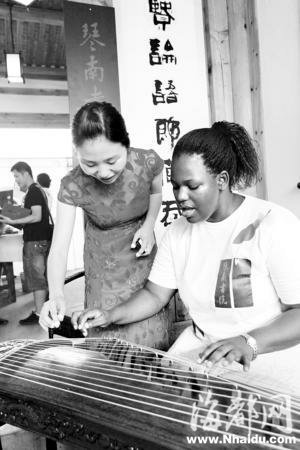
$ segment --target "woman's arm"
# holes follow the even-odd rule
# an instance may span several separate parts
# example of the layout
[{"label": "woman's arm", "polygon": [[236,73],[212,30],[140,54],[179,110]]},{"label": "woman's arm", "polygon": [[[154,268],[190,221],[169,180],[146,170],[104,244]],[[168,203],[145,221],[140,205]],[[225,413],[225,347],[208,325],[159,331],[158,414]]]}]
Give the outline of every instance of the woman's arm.
[{"label": "woman's arm", "polygon": [[[50,300],[44,304],[41,314],[40,323],[44,328],[56,326],[55,327],[59,326],[59,321],[63,320],[63,317],[65,312],[64,291],[63,293],[65,276],[66,270],[68,253],[73,230],[76,213],[76,207],[57,201],[57,211],[56,220],[51,247],[47,263],[47,273],[49,289],[49,296]],[[52,318],[49,317],[49,311]]]},{"label": "woman's arm", "polygon": [[[272,321],[266,325],[255,329],[247,333],[256,340],[257,346],[257,354],[263,354],[281,350],[300,343],[300,304],[295,305],[288,305],[284,311]],[[235,361],[242,363],[244,366],[244,370],[248,370],[254,355],[253,350],[247,343],[243,336],[237,336],[235,337],[221,340],[209,346],[200,356],[202,362],[205,361],[210,365],[216,364],[222,360],[228,363]]]},{"label": "woman's arm", "polygon": [[300,304],[294,305],[284,305],[285,311],[269,324],[254,330],[248,333],[256,339],[258,348],[258,353],[268,353],[284,349],[300,343]]},{"label": "woman's arm", "polygon": [[167,304],[174,293],[175,290],[160,286],[150,281],[148,281],[144,287],[133,295],[129,300],[109,310],[103,311],[105,310],[93,309],[74,313],[72,316],[72,322],[75,329],[80,328],[86,336],[87,333],[86,329],[98,326],[105,327],[113,323],[118,324],[125,324],[140,321],[150,317],[157,313]]},{"label": "woman's arm", "polygon": [[57,213],[52,242],[47,264],[47,273],[49,288],[50,298],[54,298],[56,296],[63,295],[64,282],[67,264],[67,258],[75,220],[76,212],[76,207],[57,201]]},{"label": "woman's arm", "polygon": [[144,225],[146,224],[154,228],[155,223],[161,206],[162,198],[162,172],[153,178],[150,191],[150,195],[149,206],[147,214],[145,220]]},{"label": "woman's arm", "polygon": [[151,186],[150,194],[149,205],[145,220],[142,226],[135,234],[132,243],[131,247],[135,248],[138,240],[140,239],[141,247],[136,255],[137,257],[141,256],[145,256],[150,254],[155,243],[154,230],[155,223],[159,212],[162,200],[162,172],[153,178]]}]

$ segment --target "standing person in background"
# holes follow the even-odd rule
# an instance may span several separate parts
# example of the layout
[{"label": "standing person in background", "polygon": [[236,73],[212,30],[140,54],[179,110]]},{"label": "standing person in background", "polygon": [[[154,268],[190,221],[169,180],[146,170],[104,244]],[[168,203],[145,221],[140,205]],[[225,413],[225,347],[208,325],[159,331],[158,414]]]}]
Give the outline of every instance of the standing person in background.
[{"label": "standing person in background", "polygon": [[47,197],[49,209],[51,211],[52,206],[53,204],[53,200],[52,195],[49,188],[50,188],[51,180],[48,174],[46,173],[41,173],[37,175],[37,180],[38,184],[42,187]]},{"label": "standing person in background", "polygon": [[[77,151],[79,165],[63,178],[58,196],[58,205],[54,237],[49,257],[48,272],[50,300],[44,305],[39,322],[44,328],[57,327],[65,315],[66,307],[63,290],[69,246],[74,224],[76,207],[81,207],[86,215],[84,261],[86,289],[85,294],[85,307],[109,309],[115,305],[122,304],[135,292],[143,286],[149,274],[156,251],[154,227],[161,203],[163,161],[155,151],[131,148],[124,120],[118,111],[109,103],[92,102],[83,106],[74,117],[72,128],[73,141]],[[157,316],[133,325],[113,326],[104,331],[96,328],[92,331],[94,336],[101,332],[101,337],[119,337],[136,343],[164,348],[168,346],[168,319],[166,311],[162,311]]]},{"label": "standing person in background", "polygon": [[48,253],[51,243],[52,231],[52,227],[49,221],[49,211],[44,194],[39,186],[34,181],[31,168],[26,162],[17,162],[11,169],[16,182],[22,191],[26,193],[24,200],[24,207],[31,210],[31,214],[26,217],[18,219],[11,219],[0,215],[0,221],[12,225],[23,225],[23,238],[24,242],[23,251],[23,266],[24,274],[29,290],[33,292],[35,309],[27,318],[20,320],[20,325],[29,325],[38,323],[39,319],[39,315],[48,293],[48,287],[46,275],[46,266]]}]

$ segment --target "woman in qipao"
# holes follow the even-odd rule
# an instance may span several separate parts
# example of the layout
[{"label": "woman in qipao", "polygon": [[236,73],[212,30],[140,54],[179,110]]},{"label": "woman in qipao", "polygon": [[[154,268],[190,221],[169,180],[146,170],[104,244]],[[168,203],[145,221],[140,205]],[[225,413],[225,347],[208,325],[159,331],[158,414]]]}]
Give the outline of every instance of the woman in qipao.
[{"label": "woman in qipao", "polygon": [[[131,148],[124,120],[118,111],[109,103],[92,102],[85,105],[75,115],[72,126],[73,142],[76,148],[79,165],[63,178],[58,196],[58,208],[53,241],[48,262],[49,301],[45,303],[40,318],[40,324],[44,327],[57,327],[65,315],[66,305],[63,288],[67,262],[67,256],[74,224],[76,208],[82,207],[85,218],[85,236],[84,257],[85,279],[85,308],[93,308],[110,309],[131,297],[133,293],[142,288],[149,274],[156,251],[154,227],[161,203],[163,161],[155,151]],[[129,325],[113,325],[99,334],[102,337],[117,337],[140,344],[160,348],[166,348],[168,344],[168,318],[165,310],[155,317]],[[100,327],[92,330],[91,336],[98,335]]]}]

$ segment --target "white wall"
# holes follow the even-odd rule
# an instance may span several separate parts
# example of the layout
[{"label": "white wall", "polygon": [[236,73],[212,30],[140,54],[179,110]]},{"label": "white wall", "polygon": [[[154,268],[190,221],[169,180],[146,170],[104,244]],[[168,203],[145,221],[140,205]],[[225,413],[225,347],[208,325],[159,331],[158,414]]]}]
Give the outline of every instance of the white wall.
[{"label": "white wall", "polygon": [[[56,199],[61,177],[70,170],[72,158],[72,147],[70,129],[48,129],[29,128],[25,129],[17,128],[0,128],[0,190],[9,186],[14,187],[14,181],[10,169],[15,162],[22,160],[26,161],[32,167],[34,176],[41,172],[47,172],[52,179],[51,188],[52,196]],[[68,97],[63,95],[40,95],[20,95],[7,94],[0,94],[0,112],[23,113],[46,113],[69,114]],[[68,269],[71,270],[83,267],[83,224],[82,215],[78,210],[73,236],[70,247],[68,262]],[[44,89],[67,90],[67,83],[60,81],[26,80],[25,85],[16,85],[8,84],[7,80],[0,78],[0,87],[27,89]],[[56,202],[54,200],[53,215],[55,217]],[[15,196],[18,202],[18,192],[16,191]]]},{"label": "white wall", "polygon": [[267,184],[268,199],[287,207],[300,217],[300,190],[296,187],[300,179],[300,13],[300,0],[256,0],[260,53],[262,91],[263,111],[263,124],[265,144],[265,164]]}]

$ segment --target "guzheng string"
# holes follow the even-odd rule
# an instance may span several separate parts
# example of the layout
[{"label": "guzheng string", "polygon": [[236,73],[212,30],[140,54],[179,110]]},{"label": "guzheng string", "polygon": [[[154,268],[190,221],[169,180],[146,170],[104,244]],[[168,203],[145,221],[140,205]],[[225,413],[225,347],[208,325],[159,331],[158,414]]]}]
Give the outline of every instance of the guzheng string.
[{"label": "guzheng string", "polygon": [[[226,385],[236,383],[236,380],[230,380],[226,379],[219,375],[217,380],[209,379],[212,384],[216,383],[219,385],[222,380]],[[260,393],[267,393],[271,394],[274,393],[274,390],[266,387],[257,386],[253,383],[250,387],[254,389],[256,388]],[[163,358],[172,362],[177,360],[182,364],[187,364],[187,360],[176,358],[167,357],[167,355],[163,355]],[[131,367],[135,365],[140,367],[140,363],[136,363],[124,361],[120,361],[122,362],[122,366],[126,365]],[[113,356],[119,356],[119,352],[110,351],[108,355],[105,355],[109,358]],[[180,378],[180,372],[184,373],[186,378],[186,370],[176,369],[176,376]],[[135,356],[136,348],[131,349],[129,348],[126,353]],[[249,388],[249,384],[244,384],[238,380],[238,384],[242,387]],[[293,397],[294,402],[300,404],[300,400],[294,394]],[[83,350],[87,350],[86,346],[77,345],[76,343],[76,348],[82,348]],[[194,364],[194,368],[196,365],[196,371],[192,372],[199,374],[199,365]],[[150,370],[150,368],[157,369],[156,365],[152,364],[148,366]],[[149,357],[142,355],[143,362],[146,358],[153,359],[150,355]],[[99,359],[94,358],[97,364],[103,364],[103,361],[99,362]],[[238,373],[227,369],[226,371],[230,376],[230,373]],[[175,368],[170,366],[169,370],[174,372]],[[168,366],[163,366],[164,370],[168,370]],[[124,350],[124,346],[119,345],[120,348]],[[43,346],[43,341],[40,345],[41,349]],[[44,348],[49,348],[46,344]],[[140,371],[142,376],[145,375]],[[143,367],[146,367],[145,363]],[[62,342],[60,340],[57,342]],[[211,375],[215,376],[213,373]],[[27,355],[30,356],[30,353]],[[153,349],[152,352],[153,355]],[[111,361],[114,362],[114,360]]]},{"label": "guzheng string", "polygon": [[[72,381],[78,381],[78,377],[80,377],[77,370],[76,374],[77,378],[76,379],[68,376],[62,375],[56,375],[55,372],[66,374],[67,373],[65,364],[64,366],[58,364],[58,367],[62,366],[64,370],[59,370],[51,367],[51,374],[56,376],[60,379],[66,380],[66,386]],[[98,385],[89,380],[96,380],[105,383],[109,384],[116,385],[116,381],[109,381],[101,378],[89,377],[88,378],[89,381],[85,381],[85,384],[93,386],[103,386],[103,384]],[[42,367],[41,369],[38,362],[33,361],[30,368],[29,367],[25,368],[29,371],[36,372],[42,375],[50,375],[46,372],[43,372]],[[120,386],[128,388],[128,384],[119,382],[119,379],[130,380],[136,382],[136,379],[128,377],[124,377],[117,375],[112,375],[112,379],[114,377],[118,379],[118,386]],[[158,392],[153,389],[143,387],[135,386],[136,391],[151,392],[156,393]],[[17,364],[6,363],[5,366],[6,368],[15,370],[15,369],[21,367]],[[13,358],[13,361],[24,363],[25,358]],[[128,389],[127,390],[112,388],[112,390],[127,393]],[[216,393],[215,396],[220,397],[231,398],[225,395]],[[181,395],[180,398],[184,399],[191,400],[191,398],[187,396]],[[269,407],[272,403],[260,401],[260,404],[268,405]],[[178,398],[178,395],[174,394],[168,393],[168,396]],[[182,405],[182,403],[175,402],[171,402],[167,400],[165,402]],[[141,397],[150,398],[154,398],[147,395],[141,395]],[[163,383],[154,383],[161,386],[166,387]],[[89,372],[88,370],[84,369],[79,369],[85,372]],[[197,390],[193,390],[196,394],[200,392]],[[226,408],[226,405],[219,405],[222,407]],[[241,408],[242,411],[247,409]],[[38,368],[34,369],[35,365]],[[170,385],[173,389],[175,387]],[[161,398],[162,402],[165,400]],[[201,387],[206,385],[200,385]],[[165,393],[160,393],[163,395]],[[96,372],[100,373],[101,376],[101,372]]]},{"label": "guzheng string", "polygon": [[[76,368],[76,376],[81,376],[79,372],[101,374],[100,369],[106,369],[105,375],[109,374],[106,372],[110,372],[109,375],[112,378],[122,379],[126,381],[130,380],[136,382],[136,378],[132,378],[125,374],[122,376],[122,372],[116,368],[112,370],[111,365],[104,363],[97,364],[89,367],[93,368],[97,368],[97,370],[86,369],[80,368]],[[153,375],[152,376],[150,381],[144,379],[145,375],[141,373],[143,383],[148,383],[152,385],[167,387],[167,383],[158,383],[162,379]],[[23,358],[17,357],[15,355],[11,355],[10,360],[22,363],[26,362],[28,356],[32,355],[21,350],[21,355],[25,354]],[[176,382],[179,383],[186,384],[186,376],[178,375],[178,378],[175,374],[176,378]],[[59,369],[55,368],[55,366],[60,367],[60,365],[54,362],[51,362],[51,374],[54,371],[60,373]],[[202,383],[197,380],[197,386],[207,388],[207,379]],[[31,366],[36,366],[40,369],[40,362],[30,361]],[[224,394],[215,393],[215,396],[223,397],[227,398],[231,397]],[[189,391],[196,393],[195,394],[199,393],[199,389],[194,389],[191,387],[189,387]],[[66,374],[68,366],[64,362],[63,369],[63,373]],[[231,392],[232,388],[229,387],[227,388],[222,387],[222,390]],[[90,376],[85,376],[89,380],[97,379],[97,378]],[[261,401],[260,403],[267,405],[271,403]],[[211,379],[211,384],[219,382]],[[139,375],[139,370],[133,374],[135,375]],[[174,387],[174,385],[170,384],[169,385],[170,388]],[[232,383],[227,383],[229,385],[233,386]],[[118,384],[121,385],[121,384],[118,380]],[[140,388],[143,390],[145,388]],[[175,397],[177,396],[173,394]]]},{"label": "guzheng string", "polygon": [[[9,356],[11,360],[12,355],[13,356],[13,360],[20,363],[18,364],[7,363],[5,359],[2,360],[2,371],[5,367],[7,369],[10,376],[17,376],[11,372],[14,372],[17,368],[19,375],[20,373],[21,367],[20,364],[23,364],[26,360],[31,362],[30,359],[34,356],[36,356],[36,352],[42,349],[49,349],[49,345],[45,345],[43,341],[42,343],[38,343],[30,346],[32,348],[24,347],[18,350],[18,354],[20,352],[25,355],[24,358],[15,358],[14,354]],[[146,395],[138,395],[142,398],[155,401],[154,405],[153,403],[142,401],[137,400],[132,401],[133,403],[137,403],[146,404],[164,409],[166,410],[179,412],[186,415],[187,413],[190,418],[190,412],[187,412],[173,408],[168,408],[158,404],[157,401],[159,400],[155,397],[151,397],[150,395],[144,396]],[[103,391],[95,390],[82,386],[82,380],[80,386],[84,390],[88,390],[91,392],[101,393],[107,396],[108,395],[119,398],[123,398],[128,401],[128,397],[121,397],[120,392],[124,393],[124,390],[115,388],[113,390],[119,394],[111,394],[113,393],[108,394],[107,391]],[[63,388],[65,387],[59,388],[50,384],[49,384],[42,381],[46,379],[48,382],[47,376],[41,376],[41,370],[36,370],[37,373],[36,378],[43,380],[41,381],[33,381],[42,385],[62,390],[66,390]],[[178,378],[183,377],[182,373],[185,373],[185,379],[186,377],[187,371],[177,369],[163,366],[164,371],[171,370],[177,374]],[[96,360],[97,364],[90,365],[93,368],[97,367],[97,373],[99,373],[99,368],[103,369],[103,361]],[[70,370],[71,368],[74,372],[74,367],[70,366],[69,367],[64,364],[58,364],[58,368],[60,365],[64,373],[66,373],[66,369]],[[65,385],[69,387],[72,386],[78,387],[78,385],[70,383],[70,377],[58,376],[60,378],[69,380]],[[166,401],[164,402],[171,403],[174,407],[174,405],[178,405],[182,408],[184,406],[190,408],[192,405],[183,405],[182,403]],[[110,357],[113,356],[115,357],[120,355],[120,351],[116,352],[116,346],[114,346],[114,351],[109,352]],[[29,381],[32,381],[25,377],[30,375],[22,368],[23,372],[23,376],[22,379]],[[139,412],[141,412],[154,415],[152,412],[146,411],[142,409],[134,408]],[[99,388],[99,387],[103,388],[103,385],[97,385],[96,383],[86,382],[86,384],[93,385]],[[96,400],[100,400],[87,394],[80,394],[81,396],[89,398],[93,398]],[[55,342],[52,341],[55,345],[62,346],[62,341],[60,340]],[[51,372],[47,373],[46,371],[43,375],[51,375],[53,379],[53,368],[51,368]],[[86,345],[79,345],[78,347],[84,350],[87,350]],[[124,407],[122,404],[110,401],[109,403]],[[228,418],[231,415],[227,413],[226,414],[222,413],[226,416],[226,420],[222,422],[228,422]],[[149,359],[153,358],[154,351],[151,348],[151,358],[149,355]],[[57,378],[54,383],[59,383],[63,386],[64,382],[57,381]],[[160,417],[167,418],[169,421],[170,419],[168,416],[159,415]],[[120,350],[124,350],[124,345],[119,345]],[[225,380],[227,385],[230,384],[236,384],[229,381],[229,382]],[[207,387],[207,378],[206,376],[204,386]],[[36,369],[29,368],[25,368],[30,371],[34,371]],[[129,394],[137,396],[137,394],[133,391]],[[134,356],[134,347],[132,350],[128,349],[127,352],[130,350]],[[143,360],[148,357],[143,354],[142,356]],[[188,374],[191,377],[195,374],[192,372]],[[90,349],[93,351],[97,350],[101,352],[101,349]],[[171,417],[171,421],[172,420],[178,421],[179,420]],[[277,434],[271,431],[270,435],[275,435]],[[111,360],[115,365],[118,361]],[[174,385],[170,384],[169,386],[174,389]],[[76,368],[76,375],[78,375],[78,368]],[[181,422],[187,424],[190,422],[180,421]],[[91,370],[82,369],[88,372]],[[147,391],[151,392],[151,389],[147,389]],[[188,400],[192,402],[193,400],[189,398]],[[124,364],[124,361],[121,361],[121,364]],[[164,383],[163,386],[166,387],[166,383]],[[88,380],[93,378],[87,377]],[[137,382],[136,378],[132,379]],[[145,383],[145,379],[143,379],[143,383]],[[160,390],[159,394],[161,395],[162,393]],[[106,377],[107,376],[107,372],[105,372]],[[54,381],[52,379],[48,381]],[[220,388],[219,384],[217,388]],[[228,396],[229,399],[232,396]],[[139,371],[137,369],[137,374]],[[108,380],[103,380],[106,382]],[[129,385],[124,385],[127,387]],[[144,392],[146,390],[143,388]],[[49,364],[49,361],[46,362]],[[263,431],[266,433],[266,430]],[[99,379],[96,381],[100,381]],[[273,393],[272,391],[269,392]],[[252,430],[255,431],[255,429]],[[102,368],[101,366],[102,363]],[[210,380],[213,381],[215,380]],[[69,393],[69,388],[68,391]],[[257,430],[260,431],[262,430]]]},{"label": "guzheng string", "polygon": [[[101,370],[106,369],[105,375],[109,375],[113,379],[115,378],[119,380],[132,381],[136,382],[137,380],[125,374],[122,377],[122,372],[116,368],[114,369],[104,361],[92,366],[90,364],[90,369],[76,368],[76,376],[85,376],[80,374],[80,372],[102,375]],[[151,381],[145,380],[145,374],[138,370],[135,374],[136,376],[140,374],[143,378],[141,382],[164,387],[169,387],[174,389],[174,385],[165,383],[158,383],[162,379],[154,375],[151,376]],[[64,363],[63,365],[55,362],[50,362],[51,368],[51,375],[55,372],[66,374],[69,372],[65,369],[73,369],[69,366]],[[23,357],[12,355],[10,357],[10,361],[14,361],[17,363],[25,363],[32,354],[23,349],[22,349],[17,353],[25,356]],[[176,382],[185,385],[187,376],[181,375],[176,375]],[[39,372],[42,371],[39,361],[30,361],[31,366],[37,367]],[[198,379],[197,381],[197,386],[207,388],[207,378],[202,384]],[[227,395],[216,392],[215,396],[227,398],[231,398],[231,395]],[[93,382],[89,380],[99,380],[99,377],[97,378],[90,375],[85,377],[90,381],[86,383]],[[198,394],[200,389],[194,389],[189,386],[189,391]],[[220,386],[219,380],[211,380],[211,384],[213,387],[213,383],[218,383],[218,389]],[[231,387],[222,387],[222,391],[232,391]],[[260,401],[260,404],[271,405],[271,402]],[[121,386],[127,387],[127,385],[118,381],[118,385]],[[102,379],[105,382],[114,384],[116,381],[109,381]],[[145,391],[145,388],[134,387],[138,390]],[[16,363],[16,365],[10,364],[11,367],[19,367]],[[187,396],[180,395],[184,398],[191,398]],[[177,397],[179,397],[175,394],[168,394]],[[172,370],[171,368],[167,367],[166,370]],[[232,383],[227,382],[227,385],[232,385]],[[149,391],[156,392],[152,389],[148,389]],[[47,372],[42,372],[46,375],[47,375]],[[90,370],[96,368],[98,370]],[[192,374],[190,374],[190,378],[192,378]],[[70,375],[73,372],[70,370]],[[138,365],[137,363],[132,365]]]},{"label": "guzheng string", "polygon": [[[68,388],[61,388],[50,384],[37,381],[12,374],[6,372],[0,369],[0,373],[12,376],[13,378],[17,378],[25,381],[29,381],[34,384],[38,384],[45,387],[49,387],[72,394],[78,396],[91,399],[100,403],[106,403],[127,409],[133,410],[137,412],[146,414],[170,421],[186,425],[190,425],[190,421],[180,420],[180,419],[157,413],[136,407],[132,407],[115,401],[108,401],[102,398],[100,399],[94,396],[80,393],[79,392],[70,390],[70,383],[67,384]],[[191,412],[188,412],[165,407],[156,403],[143,402],[136,400],[129,399],[134,403],[139,403],[146,405],[153,406],[165,410],[165,414],[171,411],[178,412],[182,415],[186,415],[191,418]],[[264,435],[275,436],[282,436],[281,433],[272,432],[267,430],[263,430]],[[217,430],[218,433],[225,434],[230,434],[235,436],[239,436],[237,434],[230,432],[226,432],[222,430]],[[220,423],[228,424],[228,415],[230,418],[230,414],[226,414],[226,418],[224,420],[220,419]],[[123,398],[129,401],[128,397],[123,397],[119,395],[110,394],[110,396],[117,397],[118,399]],[[252,432],[258,433],[262,432],[259,428],[252,427]],[[248,430],[248,427],[241,424],[240,423],[238,427],[243,429]],[[97,393],[101,393],[107,395],[107,393],[98,390]],[[257,422],[253,418],[252,423]],[[198,425],[196,425],[197,428],[202,428]],[[157,402],[157,398],[153,399]],[[274,448],[278,448],[277,446],[273,446]]]},{"label": "guzheng string", "polygon": [[[137,355],[133,352],[136,352],[137,347],[134,346],[134,344],[130,344],[132,348],[129,347],[127,342],[126,354],[134,353],[133,354],[134,358]],[[116,346],[115,342],[112,347],[112,340],[110,339],[104,340],[106,339],[100,341],[106,341],[110,345],[112,349],[117,347],[121,348],[124,352],[124,344],[119,344],[118,341]],[[112,350],[106,355],[109,359],[113,355],[120,356],[119,350],[117,353]],[[181,362],[186,364],[188,362],[179,358],[169,358],[170,362],[172,363],[177,360]],[[42,341],[37,343],[41,349],[43,346],[46,350],[50,346],[45,344],[45,341]],[[268,392],[270,393],[275,392],[270,389],[260,387],[256,387],[262,392]],[[78,345],[76,342],[76,348],[81,348],[86,351],[87,349],[86,345]],[[176,375],[178,378],[180,371],[186,374],[186,370],[175,369],[177,373]],[[225,380],[225,384],[232,384],[236,383],[232,380]],[[61,344],[61,340],[56,341],[50,341],[55,345]],[[153,358],[153,354],[154,350],[153,349],[149,349],[152,355],[149,359]],[[248,388],[248,386],[243,384],[239,382],[238,384],[243,387]],[[133,363],[132,362],[128,363],[125,360],[125,364],[128,364],[132,367]],[[168,359],[167,355],[163,354],[164,360]],[[222,377],[219,376],[217,383],[219,384]],[[143,362],[147,358],[143,353]],[[164,371],[168,370],[168,367],[164,366]],[[215,380],[212,379],[209,381],[213,384]],[[92,349],[95,350],[102,351],[102,347],[101,349]],[[156,368],[153,364],[149,367]],[[143,347],[144,351],[148,347]],[[199,364],[195,367],[199,369]],[[174,368],[170,368],[174,373]],[[160,354],[162,352],[156,351]],[[89,339],[85,340],[89,342]],[[98,363],[100,361],[97,359]],[[255,387],[254,385],[250,387]],[[30,353],[27,355],[30,356]],[[105,345],[104,348],[105,351]],[[123,364],[124,366],[124,361]],[[228,374],[228,369],[227,372]]]},{"label": "guzheng string", "polygon": [[[270,394],[274,393],[274,391],[270,389],[269,390],[265,388],[263,390],[260,386],[259,388],[260,392],[264,393],[269,392]],[[176,369],[176,377],[180,377],[180,376],[179,372],[183,372],[184,374],[185,379],[186,377],[186,370],[184,370]],[[210,379],[211,384],[216,383],[220,384],[220,380],[222,380],[222,377],[218,377],[217,381]],[[225,383],[231,385],[235,383],[234,381],[230,380],[231,381],[225,380]],[[130,362],[130,363],[125,362],[125,364],[130,365],[131,369],[135,363]],[[152,366],[148,366],[150,369],[151,367],[154,369],[158,367],[152,364]],[[99,362],[98,358],[97,360],[96,358],[96,364],[98,363],[103,364],[103,361]],[[43,341],[42,344],[38,343],[39,347],[42,348],[43,346]],[[167,369],[169,368],[164,366],[164,371],[169,370]],[[87,350],[86,349],[86,347],[80,346],[78,347]],[[113,352],[109,352],[109,357],[111,357]],[[44,349],[49,348],[48,346],[44,345]],[[174,368],[170,368],[170,370],[174,372]],[[143,361],[145,360],[145,356],[143,354]],[[143,375],[145,374],[140,371],[142,376],[145,376]],[[61,343],[61,341],[59,341],[55,344],[57,344]],[[174,359],[174,358],[170,359],[173,363]],[[248,388],[250,387],[246,385],[244,387]],[[124,362],[122,362],[122,366],[124,366]],[[29,351],[28,356],[31,356]],[[137,363],[136,364],[138,366],[141,364]],[[243,387],[241,383],[238,384]],[[127,351],[128,354],[131,351]],[[207,384],[207,378],[206,380],[206,386]],[[164,354],[164,359],[166,359],[165,356]],[[78,346],[76,344],[76,349]],[[124,349],[124,346],[121,347]],[[153,355],[153,351],[152,349],[152,353]],[[295,399],[293,399],[294,401],[295,403]],[[185,359],[184,362],[186,362]],[[197,375],[199,375],[198,372]]]}]

